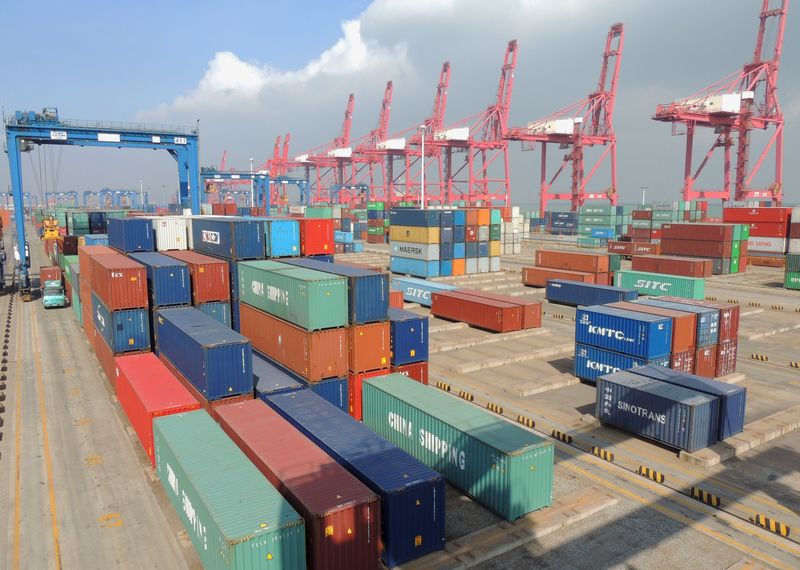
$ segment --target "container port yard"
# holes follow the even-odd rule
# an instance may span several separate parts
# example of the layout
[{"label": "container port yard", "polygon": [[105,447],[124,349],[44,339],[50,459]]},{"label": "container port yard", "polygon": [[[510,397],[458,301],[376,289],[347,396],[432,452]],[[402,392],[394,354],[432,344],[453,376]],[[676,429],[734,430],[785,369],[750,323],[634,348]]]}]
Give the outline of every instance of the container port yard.
[{"label": "container port yard", "polygon": [[[664,156],[682,184],[635,200],[639,189],[617,187],[617,137],[623,149],[626,133],[612,122],[624,64],[625,36],[629,23],[592,28],[604,38],[598,86],[588,97],[516,127],[511,93],[529,54],[524,40],[505,41],[495,97],[481,112],[456,121],[447,110],[452,63],[442,63],[429,116],[409,129],[393,132],[390,118],[397,81],[386,81],[376,128],[351,138],[357,93],[349,93],[339,136],[304,152],[290,151],[291,132],[277,138],[267,160],[244,169],[208,165],[207,134],[198,127],[68,120],[54,107],[4,112],[9,193],[0,195],[0,313],[6,316],[0,365],[0,566],[7,568],[457,569],[608,568],[794,569],[800,562],[800,199],[784,181],[784,121],[776,90],[790,0],[761,0],[731,13],[756,25],[755,54],[740,70],[688,97],[654,105],[649,119],[685,136],[682,164]],[[57,184],[62,149],[149,149],[170,157],[170,189],[66,190]],[[537,163],[524,179],[536,202],[521,201],[514,170],[519,160]],[[709,162],[725,164],[721,173],[702,173]]]}]

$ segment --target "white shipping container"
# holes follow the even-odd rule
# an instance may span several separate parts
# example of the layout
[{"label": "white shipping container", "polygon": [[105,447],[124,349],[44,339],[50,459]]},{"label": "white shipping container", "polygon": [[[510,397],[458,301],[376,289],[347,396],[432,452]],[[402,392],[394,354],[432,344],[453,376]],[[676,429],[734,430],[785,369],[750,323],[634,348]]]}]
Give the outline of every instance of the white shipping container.
[{"label": "white shipping container", "polygon": [[750,236],[748,239],[748,253],[762,252],[771,253],[785,253],[787,250],[787,239],[776,237],[756,237]]},{"label": "white shipping container", "polygon": [[203,215],[212,215],[213,211],[213,207],[212,204],[208,204],[204,203],[200,205],[200,214]]},{"label": "white shipping container", "polygon": [[306,206],[298,205],[294,205],[296,206],[289,206],[289,213],[292,214],[305,214],[306,208]]},{"label": "white shipping container", "polygon": [[478,229],[478,241],[481,242],[489,241],[489,226],[479,226]]},{"label": "white shipping container", "polygon": [[466,270],[466,274],[474,274],[478,273],[478,258],[466,258],[466,262],[465,266]]},{"label": "white shipping container", "polygon": [[800,239],[796,238],[791,238],[790,240],[789,238],[788,252],[791,253],[800,253]]},{"label": "white shipping container", "polygon": [[477,259],[478,273],[488,273],[490,265],[489,264],[489,257],[481,257]]},{"label": "white shipping container", "polygon": [[390,247],[392,256],[428,261],[440,260],[440,248],[439,244],[424,244],[408,242],[391,242]]},{"label": "white shipping container", "polygon": [[188,239],[187,218],[178,216],[162,216],[151,218],[155,237],[156,251],[185,250],[188,248]]},{"label": "white shipping container", "polygon": [[500,270],[500,259],[499,255],[494,257],[490,257],[490,272],[499,272]]},{"label": "white shipping container", "polygon": [[522,253],[521,252],[522,244],[520,243],[517,243],[513,244],[513,254],[517,255]]}]

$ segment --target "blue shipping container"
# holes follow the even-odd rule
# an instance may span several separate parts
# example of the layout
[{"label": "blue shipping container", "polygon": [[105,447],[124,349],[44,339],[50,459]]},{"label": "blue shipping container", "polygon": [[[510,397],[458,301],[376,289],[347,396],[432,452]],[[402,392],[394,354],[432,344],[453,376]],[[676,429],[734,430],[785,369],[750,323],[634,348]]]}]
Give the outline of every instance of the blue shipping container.
[{"label": "blue shipping container", "polygon": [[289,371],[268,358],[253,350],[252,353],[253,357],[252,362],[254,388],[256,397],[261,399],[266,402],[267,397],[277,394],[282,393],[294,392],[305,388],[306,384],[302,382]]},{"label": "blue shipping container", "polygon": [[389,309],[391,349],[391,362],[393,366],[398,366],[428,360],[429,351],[428,347],[429,343],[428,318],[402,309]]},{"label": "blue shipping container", "polygon": [[669,355],[671,350],[672,336],[672,322],[671,318],[603,306],[579,307],[576,314],[576,343],[586,344],[625,354],[651,359]]},{"label": "blue shipping container", "polygon": [[188,265],[171,257],[155,252],[146,252],[142,253],[131,253],[129,257],[145,266],[148,284],[148,289],[151,307],[162,307],[174,305],[191,305],[191,283]]},{"label": "blue shipping container", "polygon": [[393,289],[403,290],[404,302],[415,303],[429,307],[431,306],[431,293],[435,292],[457,290],[456,286],[450,285],[443,283],[439,283],[408,277],[392,276],[391,285]]},{"label": "blue shipping container", "polygon": [[390,221],[390,225],[429,227],[436,227],[440,226],[440,211],[436,210],[426,210],[411,208],[396,208],[390,210],[389,217]]},{"label": "blue shipping container", "polygon": [[280,394],[266,398],[268,404],[381,498],[382,532],[384,550],[382,559],[390,568],[444,548],[445,540],[445,485],[442,476],[310,391],[305,390],[287,394]]},{"label": "blue shipping container", "polygon": [[334,230],[334,240],[336,243],[349,244],[353,243],[354,238],[352,233],[339,230]]},{"label": "blue shipping container", "polygon": [[714,308],[708,307],[696,306],[670,301],[665,301],[655,298],[644,298],[636,301],[649,306],[665,308],[697,314],[697,331],[696,338],[697,348],[709,347],[718,344],[719,336],[719,310]]},{"label": "blue shipping container", "polygon": [[718,434],[720,439],[725,439],[743,431],[747,392],[746,388],[709,379],[676,370],[672,370],[664,365],[659,366],[642,366],[631,371],[635,374],[691,389],[712,396],[718,397],[720,402]]},{"label": "blue shipping container", "polygon": [[159,352],[208,400],[216,400],[229,396],[252,393],[252,357],[250,341],[194,308],[160,309],[157,321]]},{"label": "blue shipping container", "polygon": [[465,258],[478,258],[478,242],[465,242]]},{"label": "blue shipping container", "polygon": [[121,354],[127,352],[150,351],[150,334],[149,311],[145,308],[110,311],[96,295],[92,292],[92,315],[94,326],[114,354]]},{"label": "blue shipping container", "polygon": [[457,242],[453,244],[453,259],[461,259],[465,258],[466,252],[465,243]]},{"label": "blue shipping container", "polygon": [[453,215],[454,215],[453,224],[455,226],[466,226],[466,210],[454,210]]},{"label": "blue shipping container", "polygon": [[331,378],[319,382],[307,383],[308,389],[344,413],[348,413],[349,409],[349,396],[347,378]]},{"label": "blue shipping container", "polygon": [[108,235],[104,233],[99,234],[88,234],[83,236],[84,240],[84,245],[103,245],[108,246]]},{"label": "blue shipping container", "polygon": [[596,392],[596,417],[600,422],[613,425],[634,433],[689,452],[704,448],[718,441],[719,398],[624,371],[598,377]]},{"label": "blue shipping container", "polygon": [[478,246],[478,257],[488,257],[489,255],[489,246],[488,242],[477,242]]},{"label": "blue shipping container", "polygon": [[195,308],[222,324],[229,328],[232,328],[231,311],[231,306],[229,301],[218,301],[214,302],[208,302],[195,305]]},{"label": "blue shipping container", "polygon": [[318,254],[316,255],[310,255],[305,257],[308,259],[313,259],[319,261],[330,263],[334,263],[334,254]]},{"label": "blue shipping container", "polygon": [[445,243],[452,243],[454,240],[454,230],[452,225],[448,226],[442,226],[440,229],[440,243],[444,244]]},{"label": "blue shipping container", "polygon": [[263,259],[265,255],[264,232],[263,221],[251,219],[201,217],[192,219],[193,250],[229,260]]},{"label": "blue shipping container", "polygon": [[576,344],[575,348],[574,369],[574,375],[581,379],[594,383],[597,377],[605,374],[609,374],[642,366],[646,364],[653,364],[661,366],[669,366],[670,359],[669,355],[645,361],[641,358],[614,352],[588,345]]},{"label": "blue shipping container", "polygon": [[364,243],[362,242],[357,242],[353,244],[352,243],[353,249],[353,253],[363,253],[364,251]]},{"label": "blue shipping container", "polygon": [[126,253],[133,252],[154,251],[154,235],[151,220],[142,218],[112,218],[107,221],[109,246],[122,252]]},{"label": "blue shipping container", "polygon": [[439,247],[440,255],[440,260],[449,260],[453,259],[454,255],[454,243],[441,243]]},{"label": "blue shipping container", "polygon": [[590,237],[595,238],[611,238],[615,237],[615,230],[612,228],[591,228]]},{"label": "blue shipping container", "polygon": [[442,277],[450,276],[452,275],[453,267],[452,259],[443,260],[440,261],[439,275]]},{"label": "blue shipping container", "polygon": [[293,260],[282,260],[287,264],[328,273],[346,278],[348,282],[348,306],[349,322],[355,324],[362,324],[387,320],[389,307],[389,275],[366,269],[360,269],[333,263],[327,263],[305,258]]},{"label": "blue shipping container", "polygon": [[438,260],[432,261],[425,261],[413,259],[392,256],[390,259],[390,271],[394,273],[405,274],[424,278],[439,277],[439,264]]},{"label": "blue shipping container", "polygon": [[267,257],[291,257],[300,255],[300,235],[299,222],[296,220],[284,219],[268,219],[264,221],[265,239],[265,251]]},{"label": "blue shipping container", "polygon": [[566,280],[555,279],[547,281],[546,298],[548,302],[573,306],[583,306],[600,305],[622,301],[635,301],[638,297],[638,291],[631,289],[626,289],[610,286],[580,283]]},{"label": "blue shipping container", "polygon": [[453,243],[462,243],[466,241],[466,233],[465,226],[455,226],[453,232]]},{"label": "blue shipping container", "polygon": [[233,299],[230,301],[231,305],[231,327],[236,333],[240,332],[240,307],[238,299]]}]

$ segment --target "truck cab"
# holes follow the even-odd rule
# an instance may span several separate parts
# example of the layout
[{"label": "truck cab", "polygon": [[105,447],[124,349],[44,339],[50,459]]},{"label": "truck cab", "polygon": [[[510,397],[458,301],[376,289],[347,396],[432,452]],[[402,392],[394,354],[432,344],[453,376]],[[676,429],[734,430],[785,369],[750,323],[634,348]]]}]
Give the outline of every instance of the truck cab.
[{"label": "truck cab", "polygon": [[65,307],[67,303],[65,291],[61,281],[59,280],[47,280],[49,281],[44,281],[42,289],[42,300],[44,308]]}]

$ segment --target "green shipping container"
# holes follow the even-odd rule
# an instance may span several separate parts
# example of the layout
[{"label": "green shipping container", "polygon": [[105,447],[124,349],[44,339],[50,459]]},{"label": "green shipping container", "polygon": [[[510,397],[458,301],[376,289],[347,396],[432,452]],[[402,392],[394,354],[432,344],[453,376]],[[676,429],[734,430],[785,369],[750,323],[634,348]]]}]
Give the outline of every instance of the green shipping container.
[{"label": "green shipping container", "polygon": [[552,503],[554,444],[524,429],[495,416],[491,413],[399,374],[390,375],[364,380],[362,396],[363,423],[374,431],[442,474],[452,484],[492,511],[511,521]]},{"label": "green shipping container", "polygon": [[501,240],[501,224],[494,224],[490,225],[489,238],[490,241],[497,241]]},{"label": "green shipping container", "polygon": [[786,257],[786,271],[791,272],[800,272],[800,254],[790,253]]},{"label": "green shipping container", "polygon": [[367,233],[371,235],[384,235],[385,231],[384,227],[371,227],[371,226],[367,228]]},{"label": "green shipping container", "polygon": [[672,296],[690,299],[703,300],[705,282],[704,278],[697,278],[629,270],[618,270],[616,274],[616,286],[628,289],[635,289],[641,294],[655,296]]},{"label": "green shipping container", "polygon": [[607,205],[603,206],[599,205],[585,205],[580,207],[579,212],[580,215],[588,215],[609,216],[614,214],[617,212],[617,208],[613,206]]},{"label": "green shipping container", "polygon": [[63,266],[65,280],[72,282],[72,269],[71,265],[76,265],[74,266],[79,267],[79,255],[68,255],[63,257],[64,268]]},{"label": "green shipping container", "polygon": [[622,254],[609,254],[609,272],[613,272],[621,269]]},{"label": "green shipping container", "polygon": [[606,246],[608,240],[603,238],[582,237],[578,237],[577,241],[577,245],[581,247],[589,247],[593,248],[595,247]]},{"label": "green shipping container", "polygon": [[367,209],[370,210],[378,210],[383,211],[385,208],[385,203],[381,201],[370,201],[367,205]]},{"label": "green shipping container", "polygon": [[[502,224],[502,215],[500,209],[491,209],[490,212],[490,224],[493,225]],[[489,239],[495,239],[494,237]]]},{"label": "green shipping container", "polygon": [[741,240],[744,241],[748,240],[750,236],[750,228],[749,224],[741,224]]},{"label": "green shipping container", "polygon": [[269,260],[242,262],[238,264],[240,301],[310,331],[347,326],[348,321],[348,284],[346,278],[318,271],[293,266]]},{"label": "green shipping container", "polygon": [[733,257],[730,261],[730,272],[731,274],[738,273],[740,269],[740,257]]},{"label": "green shipping container", "polygon": [[787,289],[800,290],[800,272],[792,271],[787,271],[785,275],[784,287]]},{"label": "green shipping container", "polygon": [[72,309],[78,322],[81,327],[83,327],[83,319],[82,308],[80,300],[80,296],[75,292],[73,287],[73,293],[72,297],[71,302]]},{"label": "green shipping container", "polygon": [[732,239],[735,241],[740,241],[742,238],[742,225],[740,224],[732,224],[733,226],[733,235]]},{"label": "green shipping container", "polygon": [[632,228],[645,229],[652,229],[652,220],[632,220],[630,224]]},{"label": "green shipping container", "polygon": [[274,568],[306,570],[304,520],[258,470],[204,410],[160,417],[154,420],[154,441],[157,475],[186,530],[205,568],[236,569]]},{"label": "green shipping container", "polygon": [[319,219],[319,218],[328,219],[333,218],[333,208],[325,206],[319,207],[314,207],[310,206],[306,208],[305,217]]},{"label": "green shipping container", "polygon": [[739,259],[741,252],[741,242],[739,241],[732,241],[731,256],[731,258]]}]

